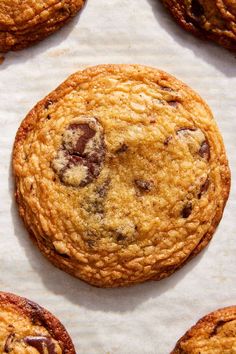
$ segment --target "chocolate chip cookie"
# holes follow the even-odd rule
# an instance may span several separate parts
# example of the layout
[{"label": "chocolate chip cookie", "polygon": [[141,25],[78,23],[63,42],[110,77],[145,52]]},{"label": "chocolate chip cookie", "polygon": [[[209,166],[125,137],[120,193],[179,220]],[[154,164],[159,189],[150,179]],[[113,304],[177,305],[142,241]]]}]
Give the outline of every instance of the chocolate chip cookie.
[{"label": "chocolate chip cookie", "polygon": [[209,314],[198,321],[196,325],[191,328],[177,343],[175,348],[170,354],[205,354],[209,353],[222,354],[234,354],[236,351],[236,305],[231,307],[223,308]]},{"label": "chocolate chip cookie", "polygon": [[44,255],[56,266],[93,285],[104,287],[119,287],[152,279],[158,280],[173,273],[208,244],[221,218],[230,188],[230,173],[222,139],[210,110],[201,98],[187,86],[170,75],[157,69],[136,65],[104,65],[90,68],[74,74],[53,92],[35,106],[22,123],[16,135],[13,157],[13,166],[16,184],[16,196],[20,213],[30,234]]},{"label": "chocolate chip cookie", "polygon": [[203,38],[211,39],[226,48],[236,52],[236,5],[235,0],[167,0],[163,0],[164,3],[181,26],[192,33]]},{"label": "chocolate chip cookie", "polygon": [[0,353],[25,354],[75,354],[74,346],[68,334],[62,324],[50,313],[36,304],[24,298],[8,293],[0,292]]},{"label": "chocolate chip cookie", "polygon": [[64,0],[60,1],[56,0],[26,0],[22,1],[16,0],[0,0],[0,52],[6,52],[12,50],[17,50],[22,49],[34,43],[43,39],[60,28],[81,9],[85,1],[86,0]]}]

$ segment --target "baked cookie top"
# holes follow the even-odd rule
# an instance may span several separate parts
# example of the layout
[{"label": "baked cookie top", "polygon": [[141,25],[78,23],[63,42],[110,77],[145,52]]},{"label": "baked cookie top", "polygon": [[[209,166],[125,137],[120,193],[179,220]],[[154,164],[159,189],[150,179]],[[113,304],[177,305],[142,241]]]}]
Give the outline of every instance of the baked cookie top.
[{"label": "baked cookie top", "polygon": [[233,51],[236,51],[236,5],[235,0],[163,0],[163,1],[180,25],[187,30],[199,36],[210,39],[227,48]]},{"label": "baked cookie top", "polygon": [[236,354],[236,306],[231,307],[223,308],[211,313],[200,320],[179,340],[171,354]]},{"label": "baked cookie top", "polygon": [[56,0],[26,0],[22,1],[18,0],[0,0],[0,52],[6,52],[10,50],[16,50],[24,48],[46,37],[61,27],[82,8],[85,0],[64,0],[60,1]]},{"label": "baked cookie top", "polygon": [[136,65],[104,65],[77,72],[37,105],[28,115],[17,132],[13,155],[13,165],[16,183],[16,194],[20,212],[29,231],[41,250],[54,264],[72,274],[94,285],[112,287],[141,282],[150,279],[160,279],[172,273],[207,244],[220,220],[229,191],[230,175],[222,139],[208,107],[199,96],[184,84],[168,74],[152,68]]},{"label": "baked cookie top", "polygon": [[25,354],[76,354],[73,345],[69,336],[62,324],[50,313],[36,304],[24,298],[12,294],[0,292],[0,353]]}]

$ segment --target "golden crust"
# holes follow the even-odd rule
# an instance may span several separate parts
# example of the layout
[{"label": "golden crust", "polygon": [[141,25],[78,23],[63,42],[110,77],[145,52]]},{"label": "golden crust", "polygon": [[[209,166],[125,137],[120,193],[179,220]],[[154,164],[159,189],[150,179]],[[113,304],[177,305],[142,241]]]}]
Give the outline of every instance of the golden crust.
[{"label": "golden crust", "polygon": [[[222,139],[208,107],[200,97],[184,84],[168,74],[152,68],[136,65],[104,65],[86,69],[71,76],[53,92],[35,106],[22,123],[16,136],[13,154],[13,167],[16,183],[16,196],[20,213],[29,232],[41,251],[54,265],[83,280],[97,286],[106,287],[124,286],[152,279],[159,280],[171,274],[203,249],[210,240],[221,218],[230,188],[230,173]],[[93,181],[82,187],[66,186],[52,167],[58,152],[62,150],[65,128],[80,117],[95,117],[103,128],[106,148],[105,160],[100,173]],[[197,149],[205,144],[208,148],[203,155]]]},{"label": "golden crust", "polygon": [[175,348],[170,354],[204,354],[208,353],[221,354],[231,354],[235,353],[236,349],[236,306],[229,307],[223,308],[209,314],[201,319],[188,331],[185,334],[177,343]]},{"label": "golden crust", "polygon": [[224,47],[232,51],[236,52],[236,8],[233,0],[162,0],[163,2],[170,11],[176,20],[183,28],[192,33],[203,38],[212,40]]},{"label": "golden crust", "polygon": [[41,346],[47,348],[49,354],[75,354],[74,346],[67,332],[62,324],[49,312],[35,303],[21,297],[8,293],[0,292],[0,349],[1,353],[18,353],[27,354],[34,353],[37,348],[39,353],[45,353],[40,351]]},{"label": "golden crust", "polygon": [[60,1],[56,0],[28,0],[24,1],[12,0],[0,0],[0,52],[6,52],[12,50],[20,50],[28,46],[45,38],[60,28],[82,8],[84,4],[84,0],[64,0]]}]

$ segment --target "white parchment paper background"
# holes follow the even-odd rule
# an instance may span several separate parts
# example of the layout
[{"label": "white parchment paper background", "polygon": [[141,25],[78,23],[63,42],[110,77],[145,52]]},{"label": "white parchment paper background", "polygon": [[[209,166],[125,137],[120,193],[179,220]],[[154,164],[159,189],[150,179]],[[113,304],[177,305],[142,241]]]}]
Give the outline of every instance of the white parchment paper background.
[{"label": "white parchment paper background", "polygon": [[[8,54],[0,69],[0,289],[28,297],[45,307],[58,316],[67,328],[75,344],[77,352],[81,354],[155,354],[168,354],[175,344],[176,340],[201,316],[217,308],[236,303],[236,240],[235,236],[236,198],[235,178],[236,166],[236,56],[210,43],[203,42],[186,33],[174,23],[158,0],[89,0],[81,14],[59,32],[38,45],[20,52]],[[54,268],[39,252],[32,244],[18,217],[12,195],[13,189],[10,166],[12,146],[16,131],[21,121],[35,103],[62,82],[70,74],[89,65],[109,63],[139,63],[158,67],[180,78],[198,92],[209,104],[213,111],[224,138],[232,171],[232,185],[231,194],[221,224],[208,248],[189,264],[170,278],[159,282],[151,282],[130,288],[108,290],[94,288]]]}]

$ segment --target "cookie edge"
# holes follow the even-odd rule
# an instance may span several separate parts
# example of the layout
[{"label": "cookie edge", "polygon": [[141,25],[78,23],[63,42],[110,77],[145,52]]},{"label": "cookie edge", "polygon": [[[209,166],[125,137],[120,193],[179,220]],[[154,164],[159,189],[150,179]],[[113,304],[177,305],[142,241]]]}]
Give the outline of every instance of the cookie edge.
[{"label": "cookie edge", "polygon": [[178,24],[186,31],[194,35],[202,40],[208,40],[212,41],[217,44],[232,52],[236,53],[236,42],[234,45],[233,41],[229,40],[226,39],[216,35],[209,33],[200,27],[198,27],[192,22],[188,22],[186,19],[186,13],[184,10],[184,5],[182,4],[182,0],[162,0],[162,2],[172,16],[175,20],[177,24]]},{"label": "cookie edge", "polygon": [[7,34],[12,34],[12,32],[8,31],[2,31],[3,36],[5,39],[0,40],[0,53],[5,53],[13,51],[18,51],[32,46],[42,41],[48,37],[49,37],[54,33],[58,31],[68,23],[72,18],[76,16],[76,14],[82,10],[85,5],[86,0],[81,0],[81,3],[76,10],[71,12],[69,16],[64,19],[64,20],[57,23],[53,26],[53,28],[48,31],[44,32],[40,37],[40,30],[43,30],[44,27],[42,27],[38,30],[33,32],[33,36],[32,37],[27,35],[27,32],[25,35],[25,41],[18,41],[19,36],[15,35],[16,42],[12,45],[8,45],[6,42],[6,38]]},{"label": "cookie edge", "polygon": [[67,331],[61,322],[50,312],[36,303],[28,299],[11,293],[5,292],[0,291],[0,304],[10,305],[14,305],[20,313],[27,316],[31,318],[38,319],[48,331],[53,338],[59,342],[63,343],[63,349],[65,354],[76,354],[74,346],[72,340],[69,335]]},{"label": "cookie edge", "polygon": [[214,330],[217,326],[219,321],[221,321],[225,314],[228,313],[232,313],[236,320],[236,305],[231,305],[233,306],[224,307],[209,313],[197,321],[177,342],[175,348],[169,353],[172,354],[181,354],[181,346],[180,348],[181,343],[193,337],[195,333],[199,328],[203,328],[209,326],[207,325],[211,324],[215,325]]}]

